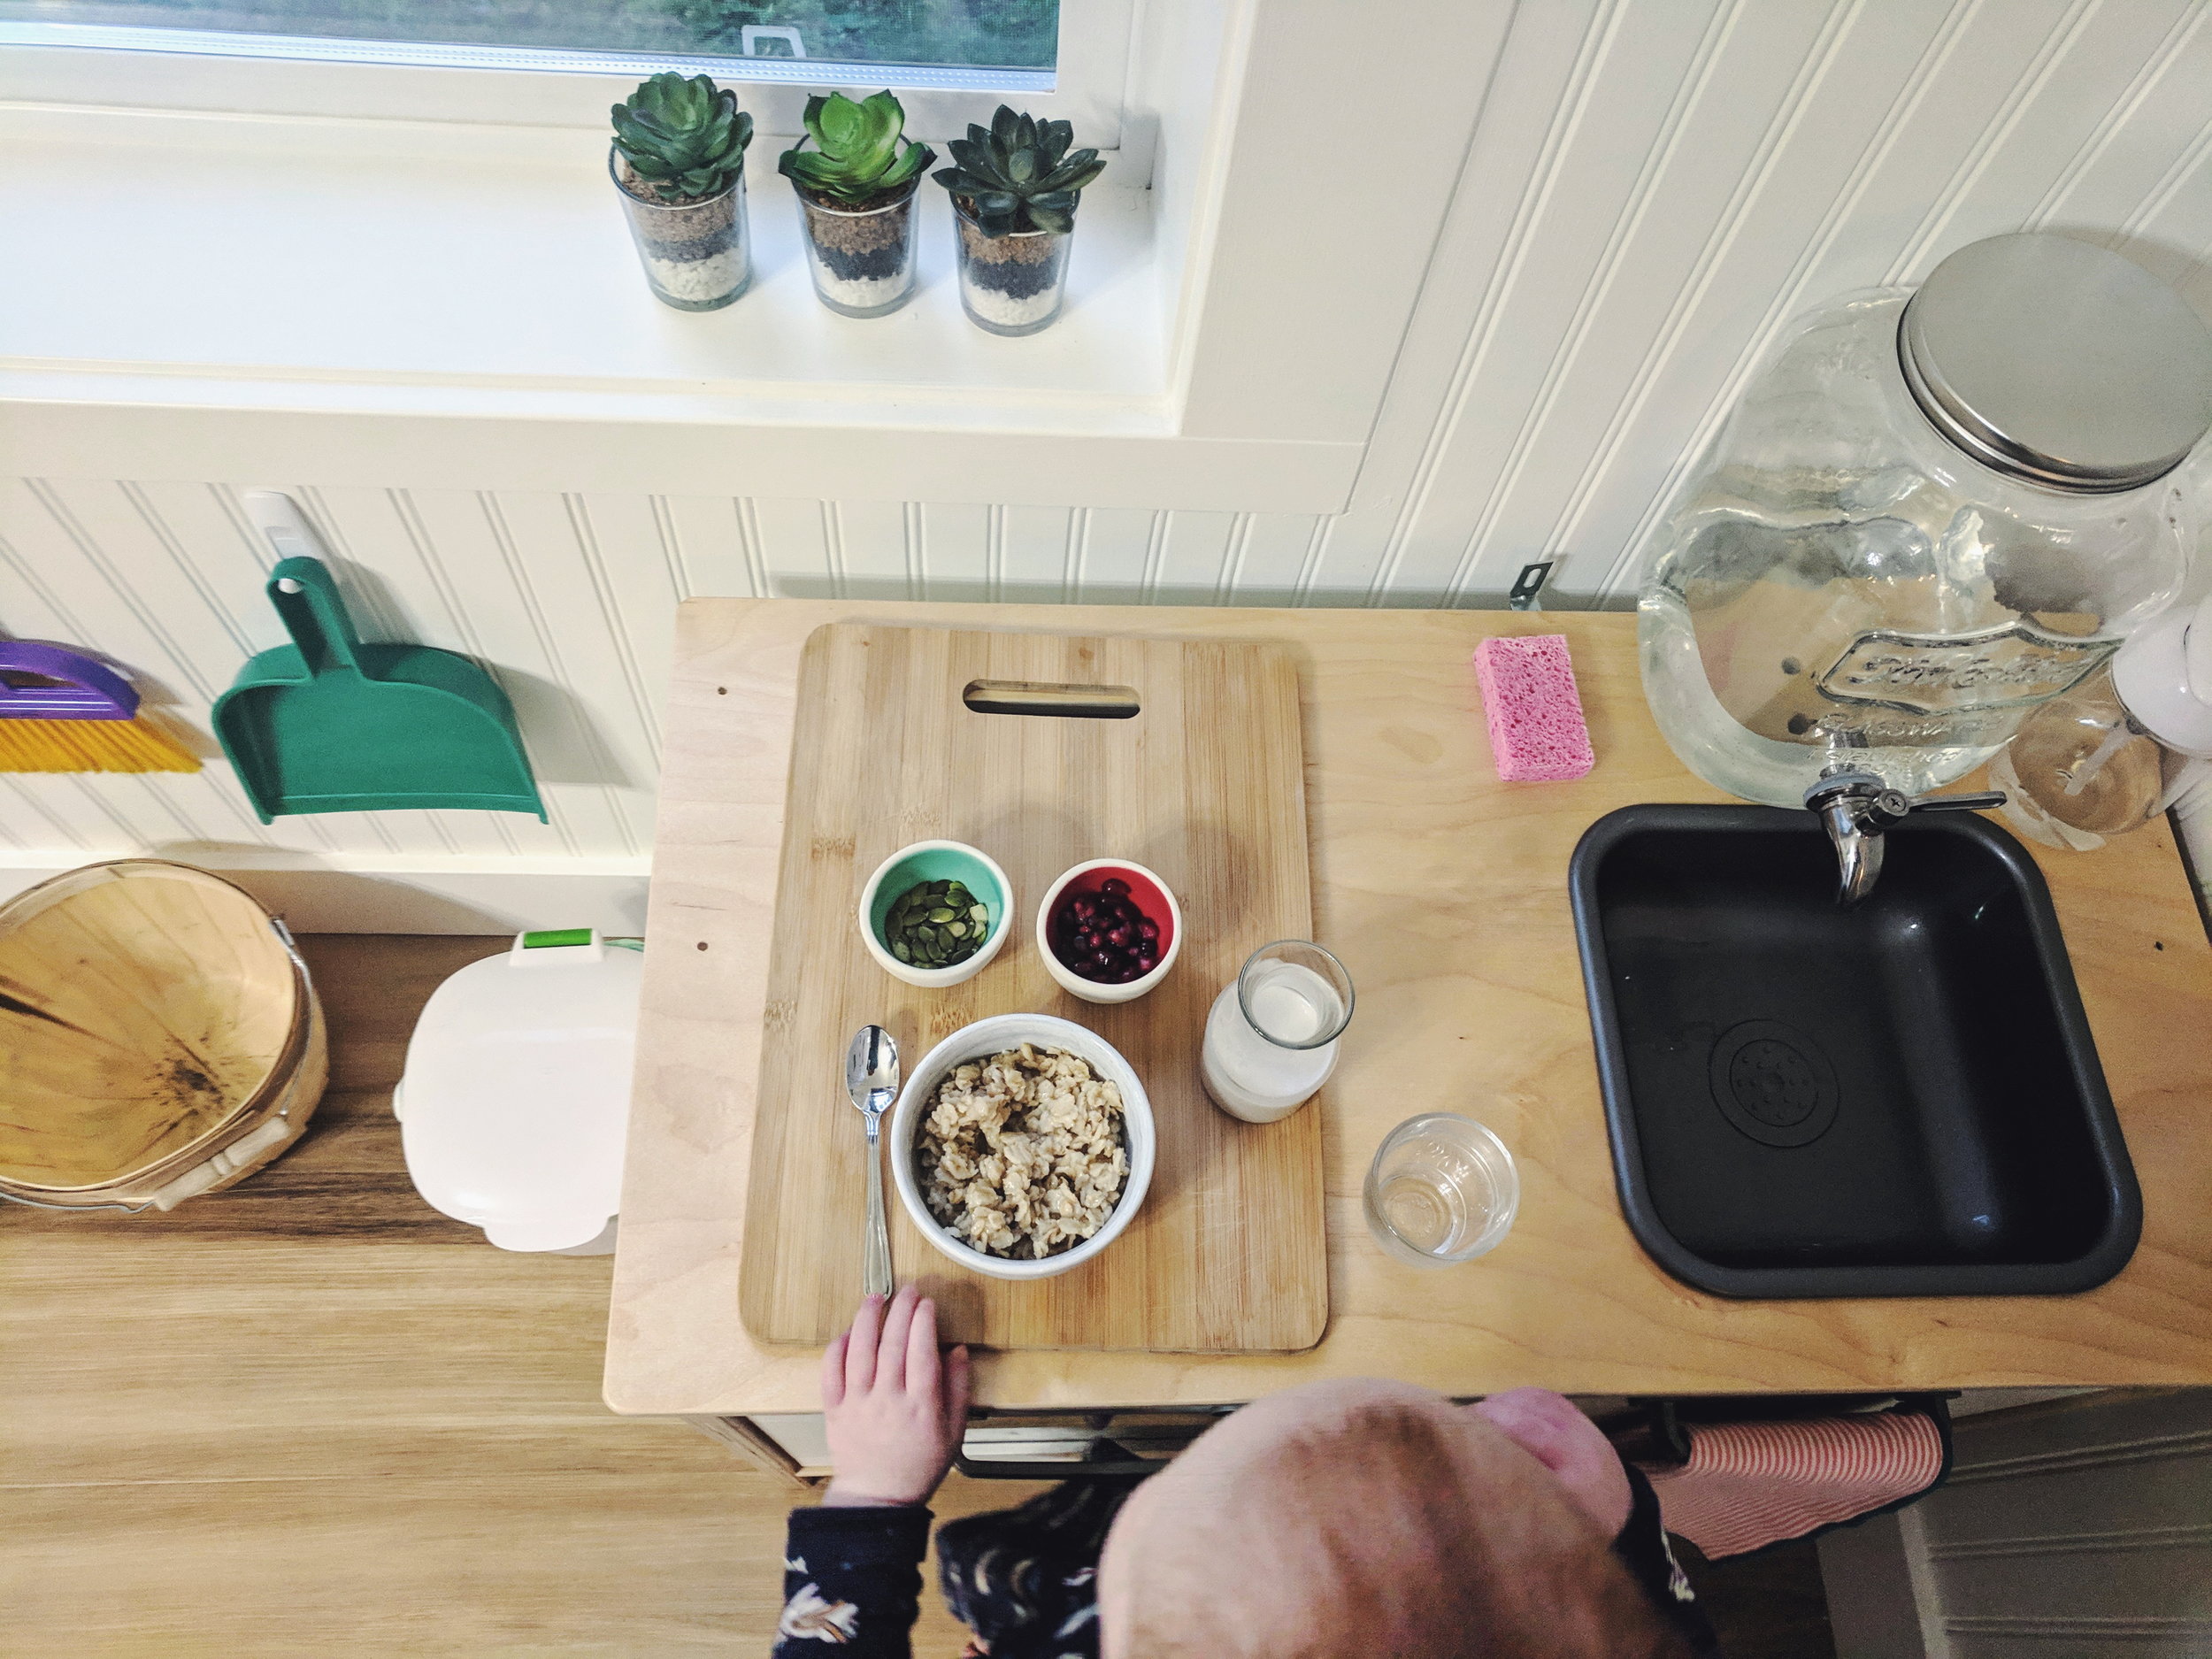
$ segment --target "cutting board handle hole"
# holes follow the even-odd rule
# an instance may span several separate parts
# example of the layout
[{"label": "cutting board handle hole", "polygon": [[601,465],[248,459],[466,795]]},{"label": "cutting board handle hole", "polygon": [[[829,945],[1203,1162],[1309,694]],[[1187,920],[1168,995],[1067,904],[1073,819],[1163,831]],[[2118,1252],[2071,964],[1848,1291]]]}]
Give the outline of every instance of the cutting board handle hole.
[{"label": "cutting board handle hole", "polygon": [[1102,719],[1125,719],[1135,717],[1141,708],[1136,689],[1121,686],[978,680],[969,682],[962,695],[966,708],[977,713]]}]

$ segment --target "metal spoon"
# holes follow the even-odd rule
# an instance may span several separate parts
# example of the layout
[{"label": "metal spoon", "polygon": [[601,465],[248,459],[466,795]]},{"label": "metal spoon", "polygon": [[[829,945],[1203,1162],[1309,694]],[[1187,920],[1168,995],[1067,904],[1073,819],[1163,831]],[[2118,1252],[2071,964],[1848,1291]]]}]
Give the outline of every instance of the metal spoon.
[{"label": "metal spoon", "polygon": [[880,1118],[896,1098],[901,1075],[897,1048],[890,1034],[879,1025],[863,1026],[852,1041],[846,1060],[846,1082],[853,1104],[864,1113],[868,1149],[867,1221],[864,1278],[864,1293],[888,1296],[894,1292],[894,1280],[884,1203],[879,1142]]}]

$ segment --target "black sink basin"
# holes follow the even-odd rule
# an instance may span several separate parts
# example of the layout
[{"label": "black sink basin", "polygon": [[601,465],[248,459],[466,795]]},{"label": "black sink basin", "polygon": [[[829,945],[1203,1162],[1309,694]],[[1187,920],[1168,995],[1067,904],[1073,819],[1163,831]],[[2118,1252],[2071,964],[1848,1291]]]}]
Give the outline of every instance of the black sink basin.
[{"label": "black sink basin", "polygon": [[1813,814],[1762,807],[1643,805],[1611,812],[1586,833],[1571,861],[1571,887],[1621,1201],[1639,1241],[1673,1276],[1701,1289],[1741,1298],[2075,1293],[2105,1282],[2127,1263],[2140,1233],[2141,1202],[2045,883],[2023,846],[1993,823],[1964,812],[1916,816],[1889,833],[1886,864],[1871,896],[1848,911],[1836,905],[1837,858]]}]

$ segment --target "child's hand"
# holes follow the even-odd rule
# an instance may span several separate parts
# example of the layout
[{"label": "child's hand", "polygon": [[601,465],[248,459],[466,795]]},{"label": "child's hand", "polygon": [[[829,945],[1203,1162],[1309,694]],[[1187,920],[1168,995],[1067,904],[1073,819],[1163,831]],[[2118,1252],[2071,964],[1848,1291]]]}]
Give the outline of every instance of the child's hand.
[{"label": "child's hand", "polygon": [[835,1474],[822,1500],[826,1506],[904,1506],[926,1503],[947,1473],[965,1425],[971,1383],[970,1356],[964,1345],[940,1359],[934,1304],[910,1283],[886,1306],[881,1296],[865,1297],[849,1330],[833,1340],[824,1356],[821,1386],[827,1439]]}]

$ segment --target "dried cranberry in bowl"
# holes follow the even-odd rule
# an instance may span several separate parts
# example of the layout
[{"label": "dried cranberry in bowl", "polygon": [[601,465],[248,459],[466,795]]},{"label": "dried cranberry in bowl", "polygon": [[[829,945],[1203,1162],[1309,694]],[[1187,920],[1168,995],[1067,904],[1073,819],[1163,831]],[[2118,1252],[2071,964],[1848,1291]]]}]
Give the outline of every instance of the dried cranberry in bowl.
[{"label": "dried cranberry in bowl", "polygon": [[1161,918],[1144,912],[1127,879],[1110,874],[1094,888],[1071,889],[1063,895],[1053,917],[1048,937],[1056,956],[1072,972],[1096,984],[1127,984],[1156,969],[1163,949]]}]

